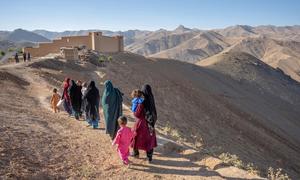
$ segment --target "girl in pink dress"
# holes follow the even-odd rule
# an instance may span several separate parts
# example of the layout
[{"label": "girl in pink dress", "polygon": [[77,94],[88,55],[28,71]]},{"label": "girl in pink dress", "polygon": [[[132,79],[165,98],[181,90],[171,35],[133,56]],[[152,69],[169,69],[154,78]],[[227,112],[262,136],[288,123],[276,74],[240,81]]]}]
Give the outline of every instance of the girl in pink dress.
[{"label": "girl in pink dress", "polygon": [[132,130],[128,127],[126,126],[127,122],[127,118],[125,116],[121,116],[118,120],[118,121],[120,128],[118,131],[116,136],[112,143],[112,145],[118,144],[117,148],[119,155],[125,165],[128,165],[129,162],[128,158],[129,154],[129,146],[131,145],[132,137],[133,139],[133,134]]}]

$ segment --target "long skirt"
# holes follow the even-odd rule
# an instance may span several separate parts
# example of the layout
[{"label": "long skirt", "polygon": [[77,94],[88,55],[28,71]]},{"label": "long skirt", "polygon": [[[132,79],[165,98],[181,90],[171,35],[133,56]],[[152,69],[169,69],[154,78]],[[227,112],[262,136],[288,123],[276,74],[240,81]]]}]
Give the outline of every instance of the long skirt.
[{"label": "long skirt", "polygon": [[93,113],[92,113],[90,108],[92,107],[88,106],[87,106],[85,111],[86,120],[90,126],[91,126],[95,129],[98,128],[100,119],[99,112],[99,108],[98,106],[94,106],[94,108],[96,108],[95,112]]},{"label": "long skirt", "polygon": [[139,119],[138,118],[133,128],[135,132],[132,145],[133,149],[140,150],[144,150],[148,152],[152,151],[157,145],[157,142],[155,130],[154,130],[152,134],[150,133],[146,120],[143,118]]},{"label": "long skirt", "polygon": [[63,106],[66,112],[70,115],[72,115],[72,108],[70,102],[69,102],[65,100],[64,101]]}]

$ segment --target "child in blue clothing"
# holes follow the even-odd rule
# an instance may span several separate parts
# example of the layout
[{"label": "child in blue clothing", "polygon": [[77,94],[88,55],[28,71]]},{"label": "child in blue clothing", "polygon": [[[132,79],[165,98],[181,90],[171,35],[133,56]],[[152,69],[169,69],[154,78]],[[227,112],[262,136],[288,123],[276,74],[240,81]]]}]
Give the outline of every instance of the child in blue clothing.
[{"label": "child in blue clothing", "polygon": [[143,102],[144,100],[142,96],[142,92],[140,90],[136,89],[132,91],[131,95],[133,99],[132,100],[132,106],[131,108],[132,112],[136,112],[136,111],[138,104],[144,103]]}]

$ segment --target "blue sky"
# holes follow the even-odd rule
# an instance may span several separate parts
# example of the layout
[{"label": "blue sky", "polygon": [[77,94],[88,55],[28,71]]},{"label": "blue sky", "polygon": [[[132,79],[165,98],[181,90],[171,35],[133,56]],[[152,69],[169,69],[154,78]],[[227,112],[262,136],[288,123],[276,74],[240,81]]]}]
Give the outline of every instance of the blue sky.
[{"label": "blue sky", "polygon": [[125,30],[131,29],[156,30],[161,28],[170,29],[175,29],[179,24],[192,28],[206,29],[221,28],[238,24],[244,24],[256,26],[259,25],[300,25],[300,0],[120,0],[116,1],[110,0],[24,0],[4,0],[0,2],[0,30],[12,30],[17,28],[21,28],[30,30],[39,29],[45,29],[55,31],[90,29]]}]

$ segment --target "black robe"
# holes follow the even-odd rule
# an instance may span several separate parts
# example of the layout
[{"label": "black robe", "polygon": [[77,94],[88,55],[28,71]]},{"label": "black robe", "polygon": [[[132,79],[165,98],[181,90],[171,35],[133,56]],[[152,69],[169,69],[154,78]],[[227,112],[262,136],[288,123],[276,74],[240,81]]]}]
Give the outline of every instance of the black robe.
[{"label": "black robe", "polygon": [[82,98],[81,87],[76,85],[76,84],[74,80],[72,80],[72,83],[69,90],[69,93],[72,107],[75,112],[78,113],[81,111],[81,106]]},{"label": "black robe", "polygon": [[141,90],[143,94],[144,98],[144,103],[143,101],[145,112],[146,120],[150,131],[153,131],[155,124],[157,120],[157,115],[155,103],[154,97],[152,93],[152,91],[150,85],[147,84],[143,86]]},{"label": "black robe", "polygon": [[100,99],[99,90],[96,88],[95,83],[93,80],[89,85],[87,89],[84,97],[83,98],[85,101],[86,99],[86,109],[87,119],[92,120],[98,120],[100,119],[99,114],[99,107]]}]

